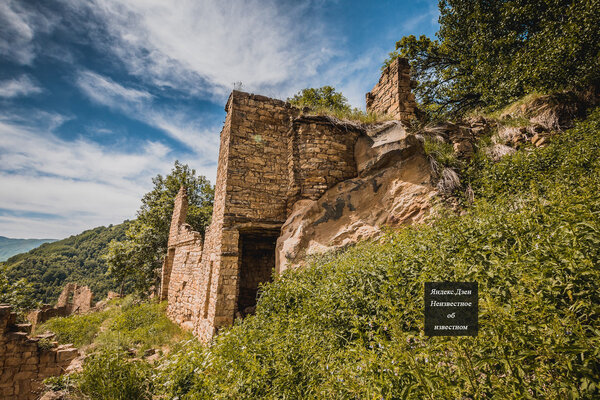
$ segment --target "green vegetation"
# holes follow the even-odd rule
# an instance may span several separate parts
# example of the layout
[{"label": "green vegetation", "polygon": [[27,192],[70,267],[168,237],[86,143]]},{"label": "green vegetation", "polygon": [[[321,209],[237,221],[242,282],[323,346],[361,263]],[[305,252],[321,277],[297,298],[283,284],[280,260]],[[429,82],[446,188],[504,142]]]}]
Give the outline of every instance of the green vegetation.
[{"label": "green vegetation", "polygon": [[104,349],[94,354],[87,359],[82,372],[75,384],[78,390],[89,398],[96,400],[128,400],[133,399],[142,400],[151,398],[151,377],[152,369],[147,362],[140,360],[131,360],[124,351]]},{"label": "green vegetation", "polygon": [[307,107],[317,109],[326,109],[332,111],[351,111],[351,108],[345,96],[340,92],[336,92],[334,87],[329,86],[324,86],[320,88],[307,88],[303,89],[291,98],[286,99],[288,102],[298,107]]},{"label": "green vegetation", "polygon": [[72,343],[78,347],[91,345],[93,349],[106,349],[117,348],[125,350],[134,349],[141,355],[147,349],[161,347],[187,337],[176,324],[172,323],[165,315],[166,303],[140,302],[129,296],[121,300],[112,300],[104,310],[81,315],[53,318],[40,326],[35,330],[39,333],[50,331],[56,334],[56,339],[61,343]]},{"label": "green vegetation", "polygon": [[88,354],[81,372],[59,377],[48,378],[45,382],[47,388],[55,391],[62,390],[69,392],[72,398],[114,399],[150,399],[153,391],[152,365],[143,358],[149,348],[160,354],[168,347],[178,349],[178,343],[188,343],[191,339],[191,334],[184,332],[165,316],[166,303],[142,302],[131,296],[122,299],[111,300],[102,311],[51,319],[36,329],[37,333],[49,331],[56,333],[56,339],[61,343],[72,343],[81,348]]},{"label": "green vegetation", "polygon": [[460,114],[471,109],[483,107],[497,109],[525,95],[536,91],[547,92],[569,89],[582,90],[600,86],[600,32],[597,28],[600,24],[600,8],[594,1],[582,0],[553,0],[537,1],[517,0],[505,1],[461,0],[440,0],[439,4],[440,14],[440,29],[435,40],[425,37],[406,36],[396,43],[396,50],[385,63],[389,64],[397,56],[408,57],[419,82],[416,93],[426,110],[435,113]]},{"label": "green vegetation", "polygon": [[[478,154],[474,163],[463,172],[477,195],[475,204],[465,216],[442,215],[430,226],[420,226],[389,233],[385,240],[360,244],[343,253],[325,255],[303,270],[287,272],[265,287],[255,314],[218,336],[211,347],[203,349],[192,343],[169,356],[157,373],[155,387],[162,387],[166,398],[212,399],[217,398],[315,398],[355,399],[360,398],[517,398],[595,398],[599,395],[600,333],[597,328],[600,314],[600,294],[596,288],[600,277],[600,158],[600,109],[588,119],[562,135],[546,148],[520,152],[494,164]],[[478,337],[424,337],[422,331],[424,281],[478,281],[480,296],[480,332]]]},{"label": "green vegetation", "polygon": [[323,115],[331,116],[341,120],[346,120],[355,121],[363,123],[374,123],[392,119],[387,116],[378,116],[372,113],[366,113],[356,108],[352,108],[341,92],[336,92],[334,87],[329,86],[324,86],[320,88],[305,88],[292,97],[287,99],[288,102],[300,108],[308,107],[312,113]]},{"label": "green vegetation", "polygon": [[17,254],[24,253],[29,251],[41,245],[42,244],[56,241],[56,239],[16,239],[0,236],[0,262],[5,261],[9,258]]},{"label": "green vegetation", "polygon": [[109,273],[118,283],[122,287],[131,287],[139,293],[146,293],[153,287],[158,287],[160,277],[159,273],[167,248],[168,236],[174,205],[174,199],[182,185],[186,187],[189,205],[186,221],[196,230],[203,233],[210,221],[214,194],[214,188],[204,176],[197,176],[195,170],[186,165],[176,161],[171,173],[167,176],[157,175],[152,181],[155,187],[142,198],[142,204],[137,214],[137,218],[131,224],[126,233],[126,238],[113,240],[109,245],[109,250],[105,258],[110,267]]},{"label": "green vegetation", "polygon": [[[54,303],[66,282],[75,282],[89,286],[97,299],[104,298],[109,290],[114,290],[117,286],[114,280],[106,275],[108,267],[102,256],[107,253],[107,247],[110,241],[123,239],[129,222],[107,227],[98,227],[56,242],[44,244],[37,248],[23,254],[19,254],[8,259],[2,268],[7,280],[7,286],[0,285],[0,298],[18,307],[22,305],[27,309],[37,303]],[[20,287],[24,289],[22,297],[27,298],[27,304],[21,304],[18,300],[5,299],[13,292]]]}]

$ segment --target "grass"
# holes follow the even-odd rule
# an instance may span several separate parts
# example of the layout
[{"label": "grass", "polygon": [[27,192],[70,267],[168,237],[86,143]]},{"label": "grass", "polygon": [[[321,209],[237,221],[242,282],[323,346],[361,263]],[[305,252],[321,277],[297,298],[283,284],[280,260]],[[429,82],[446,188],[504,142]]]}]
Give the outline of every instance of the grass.
[{"label": "grass", "polygon": [[[287,272],[265,287],[256,313],[218,336],[210,348],[201,348],[192,342],[170,355],[156,372],[155,387],[162,398],[197,399],[435,399],[458,398],[483,399],[528,399],[597,398],[599,394],[600,332],[597,328],[600,311],[600,294],[596,288],[600,277],[600,166],[600,109],[581,124],[562,135],[546,148],[520,152],[494,164],[480,154],[461,172],[477,196],[474,205],[465,216],[441,215],[433,224],[391,232],[382,240],[355,245],[347,251],[318,257],[305,269]],[[422,330],[424,281],[478,281],[480,297],[480,328],[478,337],[424,337]]]},{"label": "grass", "polygon": [[325,107],[317,108],[312,107],[309,113],[312,114],[330,116],[342,120],[347,120],[367,124],[373,124],[393,120],[394,118],[388,115],[380,115],[373,113],[367,113],[356,108],[352,109],[338,109],[334,110]]},{"label": "grass", "polygon": [[131,295],[124,299],[113,300],[105,310],[81,315],[73,315],[68,317],[51,319],[36,329],[37,333],[50,331],[56,334],[56,340],[62,343],[72,343],[76,346],[90,346],[94,349],[107,348],[135,349],[140,355],[149,348],[158,348],[191,337],[165,316],[166,303],[138,302]]}]

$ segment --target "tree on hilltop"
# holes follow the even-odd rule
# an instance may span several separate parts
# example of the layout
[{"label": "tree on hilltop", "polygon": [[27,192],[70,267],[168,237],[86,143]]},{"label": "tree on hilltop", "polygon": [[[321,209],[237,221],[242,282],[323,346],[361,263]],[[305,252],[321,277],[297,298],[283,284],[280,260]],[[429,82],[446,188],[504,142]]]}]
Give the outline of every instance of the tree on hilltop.
[{"label": "tree on hilltop", "polygon": [[288,102],[299,107],[308,107],[317,110],[324,110],[348,112],[352,110],[346,98],[341,92],[337,92],[334,87],[328,86],[324,86],[320,88],[304,88],[292,97],[287,99]]}]

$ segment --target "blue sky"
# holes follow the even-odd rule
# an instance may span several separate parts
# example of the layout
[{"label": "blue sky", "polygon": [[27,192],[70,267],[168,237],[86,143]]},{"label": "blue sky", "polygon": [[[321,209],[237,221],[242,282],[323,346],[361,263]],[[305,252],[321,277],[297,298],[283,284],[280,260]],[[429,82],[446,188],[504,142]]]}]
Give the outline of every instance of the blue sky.
[{"label": "blue sky", "polygon": [[214,183],[220,131],[225,117],[223,106],[235,82],[242,82],[242,90],[284,99],[303,88],[330,85],[343,92],[353,106],[364,109],[364,96],[378,80],[382,63],[402,35],[434,35],[437,30],[437,1],[214,0],[83,0],[29,1],[1,0],[0,5],[0,236],[27,238],[62,238],[99,225],[116,224],[135,217],[142,195],[152,188],[151,177],[169,172],[175,160],[185,162]]}]

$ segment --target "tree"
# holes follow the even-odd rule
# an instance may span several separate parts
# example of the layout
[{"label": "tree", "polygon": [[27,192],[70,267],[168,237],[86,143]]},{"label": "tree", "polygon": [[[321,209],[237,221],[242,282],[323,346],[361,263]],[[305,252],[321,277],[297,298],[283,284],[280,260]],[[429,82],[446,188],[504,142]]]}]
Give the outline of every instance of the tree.
[{"label": "tree", "polygon": [[126,233],[126,239],[122,241],[112,241],[109,245],[109,249],[106,258],[109,265],[109,274],[115,278],[122,288],[128,286],[140,293],[147,293],[152,286],[158,287],[160,269],[167,250],[168,235],[174,206],[174,199],[181,186],[186,186],[189,204],[186,222],[203,234],[210,221],[214,196],[214,188],[204,176],[197,176],[196,171],[176,161],[171,173],[166,176],[158,175],[152,180],[154,188],[143,196],[141,206],[137,213],[137,219],[132,222]]},{"label": "tree", "polygon": [[5,266],[0,264],[0,303],[4,303],[11,304],[16,312],[23,312],[31,309],[38,305],[36,301],[33,299],[32,292],[33,292],[32,285],[25,279],[20,279],[16,281],[11,281],[7,275]]},{"label": "tree", "polygon": [[288,98],[287,101],[292,104],[299,107],[309,107],[317,110],[324,109],[334,111],[351,111],[351,108],[347,100],[341,92],[336,92],[334,87],[328,86],[324,86],[320,88],[305,88],[300,91],[291,98]]},{"label": "tree", "polygon": [[578,91],[600,87],[600,0],[440,0],[439,4],[440,14],[440,29],[435,40],[425,37],[406,36],[396,43],[396,51],[390,54],[387,65],[397,56],[408,57],[419,84],[416,89],[416,95],[427,111],[438,113],[460,114],[465,111],[480,107],[491,109],[498,108],[534,91],[546,92],[570,89]]}]

